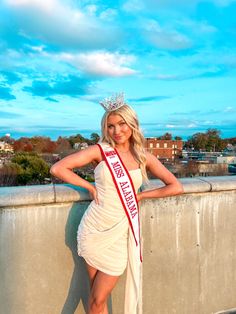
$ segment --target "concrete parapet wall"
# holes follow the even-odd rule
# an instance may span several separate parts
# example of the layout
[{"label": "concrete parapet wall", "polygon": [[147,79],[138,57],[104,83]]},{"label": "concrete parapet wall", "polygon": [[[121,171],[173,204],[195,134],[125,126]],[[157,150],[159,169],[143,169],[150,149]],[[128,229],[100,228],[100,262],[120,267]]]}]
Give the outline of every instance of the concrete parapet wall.
[{"label": "concrete parapet wall", "polygon": [[[184,186],[185,194],[181,196],[146,200],[141,203],[141,215],[143,239],[143,289],[142,300],[143,314],[210,314],[236,308],[236,177],[216,177],[181,179]],[[76,253],[76,234],[79,223],[90,200],[89,194],[84,190],[70,185],[43,186],[0,188],[0,314],[76,314],[85,313],[89,287],[84,262]],[[109,304],[113,314],[123,314],[123,304],[125,275],[123,275],[115,289]],[[162,185],[158,180],[151,180],[149,188],[157,187]]]}]

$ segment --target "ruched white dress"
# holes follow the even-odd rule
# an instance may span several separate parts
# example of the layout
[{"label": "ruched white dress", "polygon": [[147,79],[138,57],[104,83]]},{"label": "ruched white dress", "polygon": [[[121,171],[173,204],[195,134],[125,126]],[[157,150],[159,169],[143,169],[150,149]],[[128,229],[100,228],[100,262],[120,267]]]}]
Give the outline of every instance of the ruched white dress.
[{"label": "ruched white dress", "polygon": [[[83,217],[79,226],[77,236],[78,250],[78,254],[83,257],[88,264],[109,275],[118,276],[122,274],[126,268],[128,262],[126,289],[126,293],[133,288],[130,282],[135,275],[134,265],[136,260],[139,261],[139,255],[135,255],[134,242],[132,232],[130,229],[127,217],[120,200],[110,172],[105,161],[101,161],[96,167],[94,171],[95,177],[95,182],[98,195],[99,205],[93,200],[90,204]],[[142,183],[142,176],[140,168],[128,171],[131,177],[136,191],[137,192]],[[137,301],[125,302],[127,308],[133,308],[132,303]],[[137,292],[133,291],[129,295],[136,294],[132,299],[138,299]],[[127,310],[124,312],[132,314],[137,313],[132,310]],[[129,268],[131,270],[128,275]]]}]

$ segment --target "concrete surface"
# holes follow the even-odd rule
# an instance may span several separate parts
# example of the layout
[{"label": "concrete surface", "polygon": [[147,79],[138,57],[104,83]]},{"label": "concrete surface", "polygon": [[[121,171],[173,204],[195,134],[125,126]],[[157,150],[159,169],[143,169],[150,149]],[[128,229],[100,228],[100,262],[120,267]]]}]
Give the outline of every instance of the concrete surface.
[{"label": "concrete surface", "polygon": [[[185,194],[181,196],[146,200],[141,203],[141,218],[143,237],[143,291],[142,300],[143,314],[196,314],[231,313],[236,306],[236,176],[182,179]],[[67,185],[0,188],[0,314],[78,314],[85,313],[89,288],[84,262],[76,253],[76,232],[83,214],[89,203],[89,195],[85,190]],[[116,286],[109,304],[111,314],[123,314],[123,307],[125,275],[123,275]],[[160,182],[153,180],[148,188],[160,186]]]}]

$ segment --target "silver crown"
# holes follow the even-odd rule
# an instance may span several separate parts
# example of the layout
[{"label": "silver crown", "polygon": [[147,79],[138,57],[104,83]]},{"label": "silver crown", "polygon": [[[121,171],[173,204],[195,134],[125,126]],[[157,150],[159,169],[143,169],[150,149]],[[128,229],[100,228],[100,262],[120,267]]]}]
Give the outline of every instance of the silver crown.
[{"label": "silver crown", "polygon": [[106,98],[103,100],[99,102],[103,107],[106,111],[113,111],[125,105],[124,100],[124,93],[118,93],[120,94],[116,94],[110,97]]}]

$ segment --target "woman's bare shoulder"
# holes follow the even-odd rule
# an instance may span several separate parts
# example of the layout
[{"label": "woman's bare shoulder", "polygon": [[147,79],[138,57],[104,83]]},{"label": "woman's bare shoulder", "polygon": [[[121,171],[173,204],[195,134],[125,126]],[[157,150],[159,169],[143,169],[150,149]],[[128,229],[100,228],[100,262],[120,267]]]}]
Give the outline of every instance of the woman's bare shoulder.
[{"label": "woman's bare shoulder", "polygon": [[157,157],[151,153],[146,150],[145,154],[146,156],[146,167],[149,168],[150,168],[155,165],[156,166],[160,164],[161,164]]},{"label": "woman's bare shoulder", "polygon": [[151,161],[154,156],[154,155],[149,152],[145,149],[146,162],[147,164]]},{"label": "woman's bare shoulder", "polygon": [[102,157],[100,149],[98,145],[99,144],[94,144],[96,145],[91,145],[89,146],[85,149],[77,153],[79,153],[85,155],[90,159],[96,162],[100,162],[102,159]]}]

